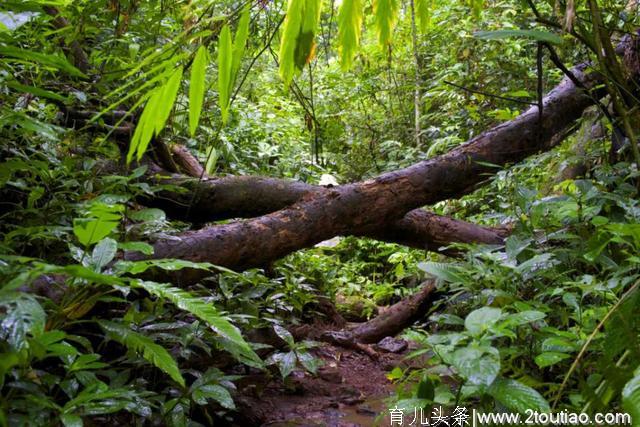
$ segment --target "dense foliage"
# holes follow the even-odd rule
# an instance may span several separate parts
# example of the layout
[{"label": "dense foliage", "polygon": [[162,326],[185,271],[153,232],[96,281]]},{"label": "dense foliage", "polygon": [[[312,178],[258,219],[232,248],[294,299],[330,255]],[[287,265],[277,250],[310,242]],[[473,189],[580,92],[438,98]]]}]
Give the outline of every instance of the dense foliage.
[{"label": "dense foliage", "polygon": [[[469,406],[487,410],[627,411],[640,420],[640,323],[636,315],[640,300],[640,207],[638,203],[637,102],[623,72],[601,53],[611,38],[632,33],[640,21],[636,2],[629,9],[615,1],[522,2],[513,0],[459,1],[329,0],[250,1],[6,0],[0,9],[0,426],[109,424],[206,425],[233,417],[235,384],[251,371],[286,378],[296,369],[318,370],[312,342],[296,342],[285,327],[314,319],[317,299],[327,294],[343,313],[365,318],[415,292],[423,279],[436,278],[441,299],[405,336],[419,345],[408,357],[420,359],[420,369],[395,369],[388,374],[398,385],[389,407]],[[435,211],[487,225],[510,225],[514,230],[503,246],[459,245],[459,258],[354,237],[289,255],[269,268],[236,272],[212,265],[181,260],[123,261],[119,254],[126,249],[150,254],[150,241],[188,229],[190,224],[170,219],[161,209],[142,207],[140,199],[168,188],[141,180],[147,165],[137,163],[156,140],[187,146],[211,175],[265,175],[326,184],[355,182],[444,153],[492,125],[515,117],[564,76],[550,56],[557,55],[566,64],[589,60],[607,76],[608,104],[583,117],[580,130],[557,148],[497,173],[490,183],[464,198],[438,203]],[[209,271],[209,277],[188,289],[139,277],[151,268],[173,271],[191,267]],[[254,331],[272,329],[287,345],[277,350],[258,342]],[[116,137],[117,127],[128,120],[137,123],[125,140]],[[612,148],[612,135],[622,128],[628,137],[626,146]],[[69,111],[90,111],[90,119],[76,124]],[[87,54],[88,69],[77,58],[78,50]],[[121,158],[127,166],[112,170]]]}]

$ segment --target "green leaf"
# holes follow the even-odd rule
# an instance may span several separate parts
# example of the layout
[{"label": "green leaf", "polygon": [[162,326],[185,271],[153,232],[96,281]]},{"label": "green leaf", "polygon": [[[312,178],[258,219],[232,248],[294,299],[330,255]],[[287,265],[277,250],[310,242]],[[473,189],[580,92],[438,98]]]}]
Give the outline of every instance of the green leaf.
[{"label": "green leaf", "polygon": [[213,384],[204,385],[196,389],[192,394],[193,401],[200,405],[205,405],[209,399],[212,399],[219,403],[223,407],[229,409],[235,409],[235,405],[232,397],[228,390],[221,385]]},{"label": "green leaf", "polygon": [[63,102],[67,102],[70,100],[68,98],[53,92],[40,88],[32,86],[23,85],[15,81],[5,81],[6,86],[20,92],[30,93],[39,97],[47,98]]},{"label": "green leaf", "polygon": [[5,340],[12,347],[18,351],[28,346],[26,338],[29,335],[36,337],[43,333],[46,320],[46,315],[43,308],[33,296],[20,292],[6,291],[0,293],[0,339]]},{"label": "green leaf", "polygon": [[461,348],[455,351],[452,356],[451,362],[461,376],[466,379],[471,385],[490,385],[495,379],[500,371],[500,359],[497,350],[487,351],[488,349],[475,348],[471,347]]},{"label": "green leaf", "polygon": [[417,264],[417,267],[422,270],[438,279],[451,283],[465,283],[466,281],[464,277],[459,272],[458,266],[449,263],[427,262],[422,262]]},{"label": "green leaf", "polygon": [[640,369],[636,369],[634,376],[631,380],[627,382],[623,389],[621,394],[623,407],[631,417],[634,426],[638,425],[640,418]]},{"label": "green leaf", "polygon": [[465,327],[471,334],[476,336],[481,334],[500,319],[502,315],[502,311],[497,308],[487,307],[483,307],[473,311],[465,318]]},{"label": "green leaf", "polygon": [[249,33],[250,15],[250,2],[245,7],[240,18],[234,39],[233,46],[233,53],[231,69],[231,77],[232,75],[229,91],[231,92],[238,74],[245,49]]},{"label": "green leaf", "polygon": [[185,381],[180,372],[178,365],[165,348],[155,343],[149,338],[139,333],[133,331],[124,325],[109,321],[102,320],[97,322],[109,334],[110,338],[124,345],[128,348],[136,352],[141,354],[143,358],[170,376],[175,381],[182,386],[185,387]]},{"label": "green leaf", "polygon": [[553,365],[567,358],[572,357],[569,354],[557,352],[544,352],[536,356],[534,360],[538,367],[543,368]]},{"label": "green leaf", "polygon": [[152,255],[154,252],[154,247],[146,242],[118,242],[118,248],[125,251],[132,251],[139,252],[146,255]]},{"label": "green leaf", "polygon": [[276,353],[270,357],[277,365],[281,373],[283,379],[287,378],[293,371],[296,367],[297,359],[296,355],[294,351],[283,353]]},{"label": "green leaf", "polygon": [[60,416],[60,420],[64,426],[65,427],[81,427],[83,426],[83,422],[81,417],[77,415],[73,414],[63,414]]},{"label": "green leaf", "polygon": [[296,354],[298,360],[306,370],[314,374],[315,374],[320,366],[322,366],[322,360],[315,357],[308,351],[297,351]]},{"label": "green leaf", "polygon": [[231,93],[230,89],[232,80],[232,65],[233,61],[232,54],[232,43],[230,30],[228,25],[225,25],[221,31],[218,42],[218,88],[219,104],[221,111],[222,119],[222,123],[226,124],[228,119],[229,107]]},{"label": "green leaf", "polygon": [[375,21],[378,37],[378,41],[381,46],[385,46],[390,43],[392,33],[397,20],[398,8],[398,4],[397,0],[376,0],[374,4]]},{"label": "green leaf", "polygon": [[339,11],[338,20],[338,42],[340,54],[340,62],[343,70],[348,70],[351,66],[359,44],[363,15],[363,9],[362,0],[343,0],[342,4]]},{"label": "green leaf", "polygon": [[542,312],[533,310],[528,310],[508,315],[506,320],[508,324],[516,326],[522,325],[544,319],[546,316],[546,314]]},{"label": "green leaf", "polygon": [[546,339],[542,342],[541,347],[542,351],[547,352],[551,351],[552,352],[570,353],[576,351],[579,346],[575,341],[571,341],[560,337],[551,337]]},{"label": "green leaf", "polygon": [[430,28],[431,24],[432,12],[433,4],[433,0],[414,0],[415,4],[415,10],[416,16],[419,22],[419,27],[422,32],[426,32]]},{"label": "green leaf", "polygon": [[300,72],[313,56],[315,48],[315,35],[317,34],[322,3],[322,0],[289,0],[284,25],[283,35],[281,41],[279,55],[280,61],[279,70],[280,74],[286,86],[289,86],[294,76],[300,73]]},{"label": "green leaf", "polygon": [[205,78],[206,68],[209,62],[209,55],[206,47],[201,45],[196,53],[191,70],[191,76],[189,90],[189,124],[190,134],[193,138],[198,125],[203,105],[205,89]]},{"label": "green leaf", "polygon": [[293,337],[289,331],[283,327],[279,325],[274,325],[273,328],[276,334],[282,339],[290,346],[288,347],[293,347],[295,343]]},{"label": "green leaf", "polygon": [[433,401],[435,394],[435,387],[432,380],[426,374],[419,383],[416,390],[416,398],[428,400]]},{"label": "green leaf", "polygon": [[[171,111],[175,102],[182,78],[183,70],[180,65],[169,78],[166,84],[163,86],[159,101],[157,112],[154,123],[154,129],[156,137],[162,131],[171,113]],[[144,150],[139,150],[138,155],[138,159],[139,161],[146,150],[146,145]]]},{"label": "green leaf", "polygon": [[119,261],[115,266],[115,267],[119,273],[127,273],[135,275],[141,274],[151,268],[158,268],[170,271],[174,271],[189,268],[207,270],[215,266],[209,263],[199,263],[191,261],[178,259],[151,259],[153,260],[131,261]]},{"label": "green leaf", "polygon": [[488,389],[488,393],[511,411],[523,414],[528,410],[532,410],[541,413],[549,413],[551,409],[549,404],[543,396],[534,389],[515,380],[509,379],[497,378]]},{"label": "green leaf", "polygon": [[94,247],[92,255],[92,264],[98,269],[100,269],[108,264],[113,260],[116,254],[118,245],[116,241],[110,238],[104,238]]},{"label": "green leaf", "polygon": [[553,33],[537,30],[499,30],[495,31],[478,31],[474,33],[474,37],[485,40],[494,40],[511,38],[516,37],[523,37],[532,39],[537,41],[546,42],[553,44],[562,44],[563,42],[561,37]]},{"label": "green leaf", "polygon": [[241,350],[243,355],[248,358],[257,363],[262,363],[258,356],[243,338],[239,330],[233,325],[210,303],[206,302],[200,298],[195,297],[186,291],[166,284],[144,281],[137,281],[136,284],[144,289],[151,294],[161,298],[169,300],[179,308],[192,314],[205,322],[215,331],[223,337],[231,341]]},{"label": "green leaf", "polygon": [[60,70],[72,76],[87,78],[89,77],[83,73],[70,63],[69,63],[67,59],[61,56],[45,54],[17,48],[10,46],[0,46],[0,56],[18,59],[29,62],[33,62]]},{"label": "green leaf", "polygon": [[85,246],[89,246],[101,240],[107,236],[118,226],[119,222],[115,221],[103,221],[99,219],[74,219],[74,223],[73,230],[80,243]]},{"label": "green leaf", "polygon": [[138,161],[142,158],[152,138],[160,134],[164,127],[169,117],[177,96],[178,91],[182,77],[182,67],[180,66],[171,74],[165,84],[157,88],[150,93],[149,98],[141,115],[131,140],[129,150],[127,156],[127,164],[129,164],[135,154]]}]

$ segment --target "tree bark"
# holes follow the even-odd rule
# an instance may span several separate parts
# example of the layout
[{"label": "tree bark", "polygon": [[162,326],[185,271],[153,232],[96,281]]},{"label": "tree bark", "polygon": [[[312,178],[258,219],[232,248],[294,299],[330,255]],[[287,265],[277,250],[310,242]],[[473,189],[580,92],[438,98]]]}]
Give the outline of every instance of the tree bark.
[{"label": "tree bark", "polygon": [[[564,132],[593,101],[593,97],[566,78],[544,98],[543,115],[539,115],[537,106],[531,108],[512,121],[494,127],[445,155],[421,162],[407,168],[384,174],[372,180],[330,188],[320,192],[303,195],[301,199],[287,208],[253,219],[209,227],[185,233],[172,239],[161,240],[155,243],[153,258],[178,258],[206,262],[237,269],[264,265],[273,260],[337,235],[369,235],[381,231],[389,224],[400,219],[408,212],[421,206],[468,193],[480,182],[496,172],[500,166],[519,161],[534,153],[550,148],[555,136]],[[586,74],[584,65],[573,70],[585,87],[591,88],[600,80],[597,74]],[[200,270],[182,270],[173,280],[185,284],[199,280],[204,274]],[[144,255],[128,253],[126,259],[144,259]]]},{"label": "tree bark", "polygon": [[[165,191],[155,198],[143,200],[144,204],[162,208],[172,218],[197,223],[204,223],[233,218],[250,218],[274,212],[287,207],[299,201],[304,197],[313,197],[331,190],[330,188],[282,179],[252,176],[232,176],[223,178],[198,180],[176,174],[164,177],[156,178],[155,182],[175,185],[188,190],[184,192]],[[501,244],[509,232],[508,227],[497,228],[483,227],[467,222],[439,215],[419,209],[407,213],[404,217],[387,225],[382,229],[356,235],[433,251],[452,243],[474,243]],[[156,169],[155,173],[163,171]]]}]

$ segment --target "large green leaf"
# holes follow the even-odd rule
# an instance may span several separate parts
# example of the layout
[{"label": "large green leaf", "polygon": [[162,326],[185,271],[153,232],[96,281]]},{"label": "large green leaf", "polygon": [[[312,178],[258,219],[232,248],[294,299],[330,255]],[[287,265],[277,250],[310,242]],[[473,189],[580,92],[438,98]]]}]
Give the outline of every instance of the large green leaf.
[{"label": "large green leaf", "polygon": [[359,44],[363,15],[363,7],[362,0],[344,0],[340,8],[338,18],[338,41],[340,53],[340,62],[343,69],[347,71],[351,66]]},{"label": "large green leaf", "polygon": [[417,19],[419,22],[420,29],[423,33],[427,31],[431,25],[431,21],[433,4],[433,0],[414,0],[415,6],[415,12]]},{"label": "large green leaf", "polygon": [[230,92],[232,91],[234,83],[237,77],[238,73],[244,53],[249,33],[250,15],[250,2],[245,7],[240,18],[234,39],[233,46],[233,53],[231,70],[232,77],[231,82]]},{"label": "large green leaf", "polygon": [[482,308],[475,310],[468,314],[465,320],[465,328],[473,335],[479,335],[489,328],[489,327],[497,322],[502,317],[502,312],[499,308],[483,307]]},{"label": "large green leaf", "polygon": [[398,0],[376,0],[374,4],[375,12],[375,20],[378,37],[378,41],[380,45],[384,46],[390,43],[392,33],[396,23],[398,11]]},{"label": "large green leaf", "polygon": [[205,87],[206,68],[209,62],[209,56],[208,51],[205,46],[200,46],[195,56],[191,70],[191,76],[189,90],[189,128],[191,136],[194,136],[197,128],[201,113],[204,99]]},{"label": "large green leaf", "polygon": [[147,281],[137,281],[136,284],[144,289],[151,294],[170,301],[179,308],[192,314],[205,322],[215,331],[223,337],[231,341],[241,350],[243,355],[248,358],[257,363],[261,363],[261,360],[244,339],[238,329],[210,303],[192,295],[184,290],[165,284]]},{"label": "large green leaf", "polygon": [[165,83],[152,91],[137,125],[132,138],[127,156],[127,163],[130,163],[135,153],[137,160],[140,160],[146,151],[149,144],[154,135],[158,136],[163,129],[169,117],[176,99],[182,77],[182,68],[180,65],[169,77]]},{"label": "large green leaf", "polygon": [[529,38],[537,41],[546,42],[554,44],[562,44],[563,41],[561,37],[553,33],[539,30],[498,30],[494,31],[478,31],[474,33],[474,37],[485,40],[494,40],[511,38],[516,37],[520,37]]},{"label": "large green leaf", "polygon": [[523,414],[528,410],[532,410],[541,413],[549,413],[551,409],[549,404],[545,398],[532,388],[512,379],[497,378],[488,389],[488,393],[511,411]]},{"label": "large green leaf", "polygon": [[422,262],[417,264],[417,267],[422,270],[438,279],[451,283],[465,283],[465,277],[459,272],[459,268],[455,264],[434,262]]},{"label": "large green leaf", "polygon": [[165,348],[155,343],[149,338],[139,333],[133,331],[125,325],[110,321],[102,320],[97,323],[109,334],[110,338],[124,345],[128,348],[136,352],[141,354],[143,358],[170,376],[175,381],[182,386],[185,387],[185,381],[176,362],[171,356]]},{"label": "large green leaf", "polygon": [[[165,126],[175,102],[182,78],[183,70],[180,65],[169,78],[167,82],[163,87],[160,97],[160,100],[156,116],[154,118],[154,127],[155,135],[159,135]],[[142,158],[141,157],[140,153],[138,159]]]},{"label": "large green leaf", "polygon": [[102,240],[94,247],[91,260],[93,265],[98,269],[100,269],[108,264],[112,261],[116,254],[118,245],[116,241],[110,238],[106,238]]},{"label": "large green leaf", "polygon": [[496,349],[467,347],[458,349],[454,352],[451,358],[451,363],[456,369],[460,375],[473,385],[490,385],[495,379],[500,371],[500,359]]},{"label": "large green leaf", "polygon": [[228,390],[221,385],[213,384],[208,384],[200,387],[193,391],[192,398],[198,405],[206,405],[209,399],[212,399],[219,403],[223,407],[229,409],[234,409],[236,408],[232,397]]},{"label": "large green leaf", "polygon": [[221,111],[222,121],[225,125],[228,119],[229,107],[231,93],[230,89],[232,80],[232,63],[233,65],[232,49],[233,49],[229,25],[225,25],[221,31],[218,42],[218,88],[219,104]]},{"label": "large green leaf", "polygon": [[313,56],[315,48],[315,38],[318,28],[322,3],[322,0],[289,0],[284,26],[283,36],[281,42],[279,55],[280,59],[279,72],[287,87],[290,83],[294,76],[300,72]]}]

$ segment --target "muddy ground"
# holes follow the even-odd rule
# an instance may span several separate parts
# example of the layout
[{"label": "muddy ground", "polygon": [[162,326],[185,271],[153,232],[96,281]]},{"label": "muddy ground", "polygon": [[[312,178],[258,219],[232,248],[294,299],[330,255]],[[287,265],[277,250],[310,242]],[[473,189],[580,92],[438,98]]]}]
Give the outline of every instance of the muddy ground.
[{"label": "muddy ground", "polygon": [[373,357],[357,350],[339,347],[329,344],[324,344],[313,351],[324,363],[316,375],[297,369],[285,383],[278,376],[268,379],[264,376],[248,376],[239,384],[236,402],[238,406],[238,416],[232,426],[268,426],[273,427],[308,426],[346,427],[384,425],[389,425],[387,407],[384,401],[394,392],[394,387],[385,375],[396,366],[405,366],[404,357],[411,349],[407,349],[397,354],[382,351],[376,348],[377,357]]}]

